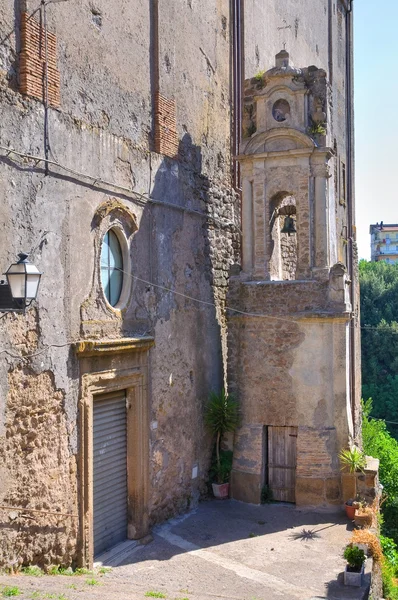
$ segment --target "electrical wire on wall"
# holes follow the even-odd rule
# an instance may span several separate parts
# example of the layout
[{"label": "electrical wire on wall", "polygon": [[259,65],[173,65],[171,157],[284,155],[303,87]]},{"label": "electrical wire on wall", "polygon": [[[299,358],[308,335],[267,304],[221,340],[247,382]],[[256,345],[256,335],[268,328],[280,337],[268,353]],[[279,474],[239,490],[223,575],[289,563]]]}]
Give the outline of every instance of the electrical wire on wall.
[{"label": "electrical wire on wall", "polygon": [[[102,178],[98,176],[96,177],[70,168],[63,165],[57,161],[15,150],[14,148],[0,145],[0,150],[5,151],[5,157],[8,158],[13,155],[32,161],[35,167],[41,163],[45,163],[49,166],[53,166],[65,172],[74,176],[78,180],[86,179],[90,181],[93,187],[104,186],[117,190],[130,197],[140,206],[144,206],[148,203],[174,209],[203,218],[210,221],[220,229],[226,229],[230,228],[235,229],[238,233],[242,233],[239,227],[232,221],[224,221],[203,212],[180,205],[161,200],[157,200],[147,195],[139,193],[133,189]],[[57,174],[51,170],[52,175],[56,176]]]}]

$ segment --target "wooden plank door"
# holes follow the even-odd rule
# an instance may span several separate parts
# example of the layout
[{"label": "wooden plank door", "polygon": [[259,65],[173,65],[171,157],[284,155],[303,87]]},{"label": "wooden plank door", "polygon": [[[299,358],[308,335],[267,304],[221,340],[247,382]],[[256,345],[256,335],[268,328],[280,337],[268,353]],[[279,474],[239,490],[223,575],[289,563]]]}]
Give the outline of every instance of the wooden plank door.
[{"label": "wooden plank door", "polygon": [[274,500],[285,502],[295,502],[296,457],[297,427],[280,427],[268,426],[268,484],[272,491]]}]

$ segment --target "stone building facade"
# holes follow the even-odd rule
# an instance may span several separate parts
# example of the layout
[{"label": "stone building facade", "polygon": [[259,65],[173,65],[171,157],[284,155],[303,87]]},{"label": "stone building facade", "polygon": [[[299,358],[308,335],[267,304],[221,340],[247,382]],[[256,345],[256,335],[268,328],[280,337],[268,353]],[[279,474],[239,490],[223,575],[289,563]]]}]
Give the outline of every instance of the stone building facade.
[{"label": "stone building facade", "polygon": [[[285,36],[289,50],[283,49],[266,65],[267,69],[244,81],[241,143],[238,156],[242,181],[242,265],[230,280],[228,300],[228,349],[229,389],[238,395],[242,406],[242,424],[235,437],[232,494],[235,499],[256,503],[260,502],[262,494],[301,505],[337,505],[341,503],[341,479],[338,452],[351,441],[360,439],[359,422],[360,399],[358,295],[354,222],[352,93],[352,20],[351,6],[333,2],[321,7],[328,19],[317,13],[314,35],[319,24],[328,29],[327,44],[322,48],[316,43],[314,56],[297,33],[306,19],[298,13],[294,22],[286,16],[279,29]],[[256,58],[259,46],[254,44]]]},{"label": "stone building facade", "polygon": [[[241,276],[232,278],[229,305],[267,312],[266,303],[289,317],[311,306],[306,323],[284,322],[291,341],[283,358],[290,369],[291,355],[311,339],[299,329],[305,326],[322,338],[310,351],[328,343],[330,322],[337,333],[333,348],[342,348],[347,314],[346,281],[349,274],[350,202],[347,124],[341,115],[351,103],[344,72],[346,63],[345,34],[350,7],[341,1],[313,1],[314,11],[292,8],[290,3],[270,0],[196,0],[96,2],[20,0],[0,6],[0,179],[1,268],[3,273],[21,250],[27,252],[43,274],[38,299],[24,315],[9,311],[0,315],[0,565],[91,564],[95,555],[113,540],[99,537],[97,524],[106,517],[100,492],[113,464],[101,464],[101,436],[110,439],[117,431],[117,451],[125,451],[124,487],[115,488],[125,495],[118,527],[123,538],[141,538],[157,523],[194,505],[205,492],[211,445],[203,424],[203,406],[210,391],[222,387],[230,355],[230,387],[242,386],[238,370],[234,373],[235,344],[245,347],[230,312],[230,345],[227,349],[226,299],[231,265],[240,264],[241,228],[240,183],[256,162],[255,133],[246,131],[241,150],[241,176],[234,161],[241,124],[253,128],[240,104],[243,79],[273,66],[273,57],[285,40],[296,65],[307,68],[298,87],[306,87],[308,77],[328,121],[326,142],[312,145],[305,130],[292,137],[306,150],[288,166],[298,186],[283,183],[283,196],[274,195],[280,213],[274,235],[278,236],[284,205],[297,214],[297,237],[282,234],[280,252],[271,269],[290,282],[246,286]],[[311,169],[333,165],[332,182],[345,159],[347,190],[344,203],[330,197],[329,212],[334,218],[320,217],[332,251],[316,276],[310,258],[313,233],[308,228],[312,215],[305,212],[305,159]],[[341,401],[328,415],[343,421],[337,438],[342,444],[349,432],[339,411],[346,389],[340,380],[343,369],[354,360],[349,346],[340,356],[337,393]],[[267,279],[265,251],[243,232],[243,262],[248,246],[260,254],[255,275],[243,264],[244,276]],[[248,428],[274,424],[268,414],[249,415],[251,399],[239,388]],[[311,321],[313,308],[335,312],[332,321]],[[238,434],[235,472],[246,473],[239,455],[243,435]],[[274,182],[287,176],[282,164],[274,164]],[[118,501],[109,491],[104,504]],[[322,398],[315,403],[321,420]],[[327,249],[317,237],[320,255]],[[291,89],[303,101],[307,94]],[[344,226],[347,244],[340,242]],[[109,421],[114,430],[102,429]]]}]

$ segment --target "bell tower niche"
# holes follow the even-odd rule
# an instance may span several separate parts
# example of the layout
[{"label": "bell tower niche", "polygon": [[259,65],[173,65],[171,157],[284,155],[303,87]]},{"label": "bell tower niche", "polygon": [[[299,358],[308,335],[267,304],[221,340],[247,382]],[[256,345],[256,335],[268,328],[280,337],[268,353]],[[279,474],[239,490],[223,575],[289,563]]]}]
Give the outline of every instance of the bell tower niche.
[{"label": "bell tower niche", "polygon": [[332,258],[329,248],[330,240],[329,188],[328,183],[332,153],[327,146],[327,84],[325,71],[312,67],[296,70],[290,63],[289,52],[283,50],[276,55],[275,67],[245,82],[242,138],[239,157],[242,175],[243,209],[242,213],[243,239],[243,270],[247,277],[256,280],[297,280],[327,277]]},{"label": "bell tower niche", "polygon": [[332,137],[328,114],[329,85],[324,71],[313,66],[301,69],[292,67],[288,52],[284,50],[277,54],[274,68],[245,82],[242,137],[239,156],[242,178],[242,270],[235,269],[229,280],[228,304],[228,390],[239,398],[242,415],[241,425],[235,435],[231,491],[233,499],[260,504],[262,488],[267,485],[276,500],[294,502],[299,505],[337,505],[341,502],[338,452],[346,446],[353,429],[349,370],[352,310],[350,302],[350,283],[345,265],[337,262],[337,206],[335,190],[336,157],[331,145]]}]

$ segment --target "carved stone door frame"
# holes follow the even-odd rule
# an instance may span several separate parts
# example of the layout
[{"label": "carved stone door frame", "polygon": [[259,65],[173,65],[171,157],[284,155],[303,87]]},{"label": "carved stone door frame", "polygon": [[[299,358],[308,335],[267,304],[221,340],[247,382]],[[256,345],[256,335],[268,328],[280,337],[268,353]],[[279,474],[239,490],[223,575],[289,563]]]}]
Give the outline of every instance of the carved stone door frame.
[{"label": "carved stone door frame", "polygon": [[79,403],[80,425],[79,429],[80,445],[79,463],[80,467],[79,519],[80,523],[80,538],[78,562],[82,566],[92,568],[94,556],[93,527],[93,407],[95,396],[121,390],[126,391],[127,431],[128,525],[126,538],[131,539],[139,539],[148,534],[149,462],[149,410],[147,378],[148,350],[154,343],[152,338],[125,339],[112,342],[80,342],[75,349],[80,361],[81,376],[80,381],[81,390]]}]

